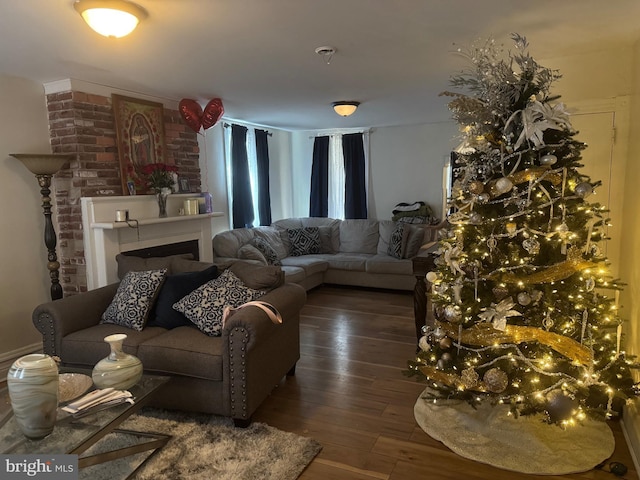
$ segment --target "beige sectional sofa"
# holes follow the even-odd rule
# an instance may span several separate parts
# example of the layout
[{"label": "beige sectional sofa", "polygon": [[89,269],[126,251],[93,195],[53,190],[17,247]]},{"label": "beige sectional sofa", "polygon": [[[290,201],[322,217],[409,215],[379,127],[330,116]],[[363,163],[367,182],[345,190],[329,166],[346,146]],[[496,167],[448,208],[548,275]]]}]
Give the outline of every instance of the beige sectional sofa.
[{"label": "beige sectional sofa", "polygon": [[[274,263],[259,247],[266,242],[270,245],[277,259],[274,264],[281,264],[287,282],[300,284],[307,290],[324,283],[403,290],[413,290],[416,280],[413,271],[411,258],[421,253],[424,246],[435,240],[438,227],[409,224],[387,220],[341,220],[325,218],[305,217],[279,220],[268,227],[242,228],[219,233],[213,239],[214,263],[226,264],[241,260],[265,264]],[[302,230],[316,237],[318,246],[306,236],[301,239],[296,234]]]}]

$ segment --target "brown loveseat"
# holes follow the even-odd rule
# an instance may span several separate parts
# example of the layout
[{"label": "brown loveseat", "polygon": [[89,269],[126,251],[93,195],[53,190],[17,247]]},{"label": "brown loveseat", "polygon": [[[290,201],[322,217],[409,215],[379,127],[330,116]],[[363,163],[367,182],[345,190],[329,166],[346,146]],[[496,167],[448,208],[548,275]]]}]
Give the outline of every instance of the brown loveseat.
[{"label": "brown loveseat", "polygon": [[[109,347],[103,340],[105,336],[117,333],[127,333],[123,350],[140,358],[146,373],[167,375],[173,377],[152,400],[152,405],[164,408],[209,413],[232,417],[237,426],[247,425],[253,413],[285,374],[293,374],[299,355],[299,313],[306,300],[305,290],[297,284],[282,284],[281,272],[279,284],[260,299],[277,307],[283,318],[283,324],[273,324],[262,310],[255,308],[239,309],[225,325],[219,337],[206,335],[193,326],[180,326],[170,329],[157,326],[147,326],[139,331],[112,324],[100,324],[101,316],[112,300],[118,288],[118,283],[37,306],[33,314],[33,323],[43,336],[44,353],[60,357],[63,366],[91,369],[98,361],[108,355]],[[256,281],[256,275],[245,272],[250,281]],[[200,270],[207,265],[190,262]],[[268,267],[278,273],[278,268]]]}]

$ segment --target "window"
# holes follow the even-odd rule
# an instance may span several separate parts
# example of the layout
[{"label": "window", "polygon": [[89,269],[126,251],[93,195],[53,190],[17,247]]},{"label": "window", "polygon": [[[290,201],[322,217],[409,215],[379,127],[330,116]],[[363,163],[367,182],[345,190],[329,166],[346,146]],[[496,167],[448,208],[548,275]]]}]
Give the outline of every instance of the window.
[{"label": "window", "polygon": [[311,186],[310,209],[310,216],[335,218],[339,219],[350,218],[367,218],[368,157],[368,133],[357,133],[351,134],[333,133],[328,135],[315,137],[314,147]]},{"label": "window", "polygon": [[[249,128],[239,125],[225,125],[224,135],[228,198],[230,207],[230,222],[233,228],[251,227],[259,225],[267,225],[271,224],[269,181],[269,161],[266,131]],[[235,140],[239,145],[234,145]]]}]

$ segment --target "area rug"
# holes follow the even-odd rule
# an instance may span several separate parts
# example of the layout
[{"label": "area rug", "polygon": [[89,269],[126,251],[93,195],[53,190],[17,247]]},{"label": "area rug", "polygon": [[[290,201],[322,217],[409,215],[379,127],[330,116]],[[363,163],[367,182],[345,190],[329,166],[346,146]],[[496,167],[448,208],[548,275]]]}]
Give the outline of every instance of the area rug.
[{"label": "area rug", "polygon": [[[146,408],[123,423],[119,428],[146,432],[168,434],[174,436],[167,445],[144,464],[134,478],[142,480],[182,479],[233,480],[243,479],[260,480],[295,480],[323,447],[315,440],[279,430],[262,423],[252,423],[247,429],[235,428],[231,419],[218,416],[172,412],[156,409]],[[123,479],[147,457],[148,453],[108,462],[80,470],[80,479],[103,480]],[[86,453],[94,453],[121,448],[142,440],[132,436],[112,433],[99,442]]]},{"label": "area rug", "polygon": [[415,419],[427,434],[444,444],[460,456],[507,470],[540,475],[558,475],[581,472],[590,470],[611,456],[615,446],[614,434],[605,422],[586,419],[581,425],[564,428],[544,423],[541,416],[529,416],[517,418],[508,415],[508,405],[493,406],[483,403],[476,410],[464,401],[440,400],[436,403],[423,399],[428,389],[418,399],[414,408]]}]

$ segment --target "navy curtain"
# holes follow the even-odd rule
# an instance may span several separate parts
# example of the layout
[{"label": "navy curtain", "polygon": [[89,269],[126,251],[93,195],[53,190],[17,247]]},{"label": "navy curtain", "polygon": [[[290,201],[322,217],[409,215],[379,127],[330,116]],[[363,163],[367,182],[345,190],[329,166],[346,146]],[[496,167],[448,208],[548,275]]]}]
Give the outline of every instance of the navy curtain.
[{"label": "navy curtain", "polygon": [[250,178],[246,146],[246,140],[247,128],[236,124],[232,125],[231,142],[232,204],[233,227],[237,228],[252,227],[254,218],[253,203],[251,189]]},{"label": "navy curtain", "polygon": [[361,133],[343,135],[342,140],[345,170],[345,219],[366,219],[368,214],[367,211],[367,204],[365,178],[365,159],[363,137]]},{"label": "navy curtain", "polygon": [[267,226],[272,223],[270,200],[269,173],[269,169],[268,132],[264,130],[255,129],[256,144],[258,196],[258,208],[260,225]]},{"label": "navy curtain", "polygon": [[316,137],[314,143],[311,182],[310,206],[309,217],[328,217],[328,168],[329,146],[329,136]]}]

